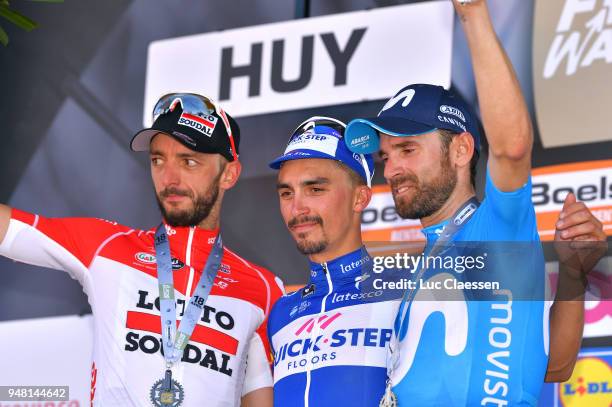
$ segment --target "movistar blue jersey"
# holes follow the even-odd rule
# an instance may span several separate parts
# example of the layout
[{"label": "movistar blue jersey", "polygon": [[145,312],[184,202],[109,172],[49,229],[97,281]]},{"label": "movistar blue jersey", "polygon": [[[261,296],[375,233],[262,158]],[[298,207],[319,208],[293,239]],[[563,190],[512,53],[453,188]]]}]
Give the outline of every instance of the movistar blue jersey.
[{"label": "movistar blue jersey", "polygon": [[[467,291],[458,291],[453,301],[427,301],[427,291],[419,290],[407,313],[403,331],[400,335],[400,351],[398,365],[392,376],[393,389],[401,406],[501,406],[536,405],[544,379],[548,360],[548,307],[544,302],[545,288],[544,259],[537,231],[535,214],[531,199],[531,179],[524,187],[512,192],[498,191],[487,173],[485,198],[474,214],[452,238],[453,242],[498,242],[506,256],[505,260],[494,263],[487,271],[508,282],[515,284],[518,290],[504,290],[485,300],[472,299]],[[427,239],[426,254],[432,249],[445,223],[423,229]],[[424,277],[429,281],[451,278],[466,278],[446,269],[427,271]],[[401,321],[396,320],[396,330]]]},{"label": "movistar blue jersey", "polygon": [[362,277],[362,268],[370,259],[365,250],[361,249],[323,264],[311,263],[311,275],[309,283],[302,289],[279,299],[271,311],[268,323],[268,332],[274,355],[274,406],[313,406],[318,407],[335,406],[377,406],[383,394],[386,381],[386,354],[399,301],[378,301],[383,295],[382,290],[364,291],[360,289]]}]

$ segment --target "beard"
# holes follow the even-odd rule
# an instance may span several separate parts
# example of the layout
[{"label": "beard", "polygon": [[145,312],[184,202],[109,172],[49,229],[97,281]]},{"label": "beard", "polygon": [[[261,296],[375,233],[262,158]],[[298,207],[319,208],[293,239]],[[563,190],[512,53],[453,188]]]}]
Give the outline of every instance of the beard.
[{"label": "beard", "polygon": [[[296,245],[298,250],[304,255],[309,255],[321,253],[329,246],[329,242],[324,232],[322,238],[318,241],[306,239],[307,234],[303,233],[299,233],[296,237]],[[292,219],[286,224],[290,229],[297,224],[308,222],[314,222],[322,226],[323,226],[323,220],[318,216],[306,216]]]},{"label": "beard", "polygon": [[[166,188],[156,195],[158,205],[163,217],[168,225],[174,227],[178,227],[195,226],[199,224],[209,216],[212,209],[216,203],[218,198],[220,173],[214,180],[205,193],[196,197],[191,191],[178,189],[173,187]],[[162,203],[162,199],[170,195],[175,195],[184,196],[190,198],[192,203],[192,208],[183,210],[167,210]]]},{"label": "beard", "polygon": [[[445,204],[456,187],[457,181],[457,172],[452,170],[448,157],[441,162],[441,169],[438,175],[432,180],[426,183],[422,183],[415,175],[411,174],[396,178],[391,181],[392,192],[396,210],[399,216],[404,219],[420,219],[431,216],[439,210]],[[414,190],[412,197],[408,197],[396,196],[395,188],[405,183],[409,183],[413,186]]]}]

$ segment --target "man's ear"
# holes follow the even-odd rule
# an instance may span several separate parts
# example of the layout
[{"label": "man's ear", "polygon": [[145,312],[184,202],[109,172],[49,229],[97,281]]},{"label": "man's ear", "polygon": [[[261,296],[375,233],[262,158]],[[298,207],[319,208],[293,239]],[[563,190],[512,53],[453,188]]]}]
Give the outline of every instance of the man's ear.
[{"label": "man's ear", "polygon": [[227,162],[224,168],[219,181],[219,187],[224,190],[230,189],[235,185],[239,178],[242,169],[241,164],[237,159],[231,162]]},{"label": "man's ear", "polygon": [[464,132],[459,134],[454,137],[451,144],[451,162],[455,164],[456,166],[461,167],[469,166],[473,155],[475,146],[473,136],[468,132]]},{"label": "man's ear", "polygon": [[365,185],[361,185],[355,188],[355,195],[353,211],[358,212],[363,212],[368,205],[372,197],[372,192],[371,188]]}]

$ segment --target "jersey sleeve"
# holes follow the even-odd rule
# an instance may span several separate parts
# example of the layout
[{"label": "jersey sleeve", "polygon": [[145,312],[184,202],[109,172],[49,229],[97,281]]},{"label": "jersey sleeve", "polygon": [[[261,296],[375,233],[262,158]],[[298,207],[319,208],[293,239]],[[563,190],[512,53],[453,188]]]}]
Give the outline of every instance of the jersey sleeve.
[{"label": "jersey sleeve", "polygon": [[8,230],[3,240],[0,244],[0,254],[16,261],[27,263],[33,265],[67,271],[82,284],[87,277],[87,271],[96,254],[106,241],[118,233],[124,233],[129,229],[116,223],[94,218],[47,218],[16,209],[12,209]]},{"label": "jersey sleeve", "polygon": [[247,357],[247,363],[245,381],[243,387],[243,396],[253,391],[261,388],[273,386],[272,367],[273,359],[267,332],[268,320],[271,308],[274,304],[284,293],[283,283],[278,277],[274,277],[271,272],[266,272],[271,278],[266,278],[269,288],[269,299],[263,322],[258,328],[250,341]]},{"label": "jersey sleeve", "polygon": [[[494,226],[496,235],[502,240],[506,239],[511,240],[518,238],[530,240],[531,236],[520,236],[526,231],[536,227],[535,213],[532,201],[532,185],[531,176],[523,186],[513,191],[505,192],[498,189],[491,178],[488,169],[486,176],[484,208],[488,213],[488,216],[491,220],[490,224]],[[527,225],[532,228],[526,228]]]}]

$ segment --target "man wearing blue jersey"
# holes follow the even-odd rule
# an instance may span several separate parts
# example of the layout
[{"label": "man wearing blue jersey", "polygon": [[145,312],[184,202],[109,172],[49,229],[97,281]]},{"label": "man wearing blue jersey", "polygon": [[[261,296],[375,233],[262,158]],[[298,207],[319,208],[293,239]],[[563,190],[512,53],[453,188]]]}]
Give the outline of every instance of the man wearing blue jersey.
[{"label": "man wearing blue jersey", "polygon": [[[398,301],[385,301],[381,291],[364,290],[361,286],[369,281],[370,257],[363,247],[360,231],[360,218],[371,197],[369,185],[373,168],[371,155],[351,154],[343,141],[344,124],[332,118],[313,117],[301,124],[293,134],[284,153],[270,164],[272,168],[280,169],[277,186],[282,216],[300,251],[310,258],[310,281],[305,287],[278,300],[269,316],[268,331],[274,356],[274,403],[278,406],[368,406],[377,405],[385,390],[387,353]],[[601,226],[583,206],[578,222],[569,216],[563,228],[573,228],[579,223],[600,231]],[[581,330],[581,322],[563,315],[569,335]],[[561,354],[551,347],[551,357],[570,364],[576,354]],[[553,338],[560,338],[559,326],[551,332]]]},{"label": "man wearing blue jersey", "polygon": [[[531,153],[533,138],[529,114],[512,67],[494,32],[485,0],[454,2],[466,35],[471,52],[482,119],[489,146],[489,153],[484,200],[480,204],[474,201],[474,175],[481,140],[475,115],[456,95],[437,86],[419,84],[405,87],[386,103],[376,118],[353,120],[346,129],[346,143],[353,152],[363,154],[379,151],[385,167],[384,175],[390,185],[398,214],[404,218],[420,219],[427,239],[425,254],[439,251],[441,247],[464,241],[507,242],[508,251],[527,246],[528,253],[516,257],[516,263],[496,265],[494,272],[521,284],[521,299],[513,299],[513,292],[501,292],[486,301],[469,301],[469,293],[454,301],[418,301],[427,298],[427,293],[417,290],[401,305],[391,346],[394,350],[389,373],[393,391],[400,405],[436,406],[441,405],[535,405],[548,368],[552,380],[561,378],[571,370],[580,334],[573,334],[568,342],[550,341],[551,362],[549,366],[548,310],[544,301],[544,262],[539,243],[535,214],[531,200]],[[594,239],[597,224],[592,221],[589,227],[577,221],[571,231],[566,229],[564,239]],[[580,322],[581,304],[559,304],[554,313],[565,310],[571,314],[574,327]],[[460,278],[447,270],[425,270],[424,279],[432,281],[445,277]],[[563,209],[571,219],[580,206],[570,195]],[[560,329],[558,317],[551,326],[554,335]],[[392,405],[392,393],[387,392],[387,401]],[[564,357],[551,359],[558,351]]]},{"label": "man wearing blue jersey", "polygon": [[270,164],[271,168],[280,169],[277,184],[281,214],[300,252],[308,256],[310,263],[310,281],[305,287],[278,300],[271,312],[268,322],[268,332],[274,354],[274,402],[276,406],[372,406],[378,403],[383,393],[386,376],[386,349],[391,336],[396,303],[377,301],[379,293],[374,292],[366,299],[359,286],[363,269],[371,259],[362,246],[360,228],[361,212],[367,207],[371,197],[370,183],[373,170],[373,160],[371,155],[352,154],[343,142],[344,124],[332,118],[313,117],[301,124],[293,134],[284,153]]}]

